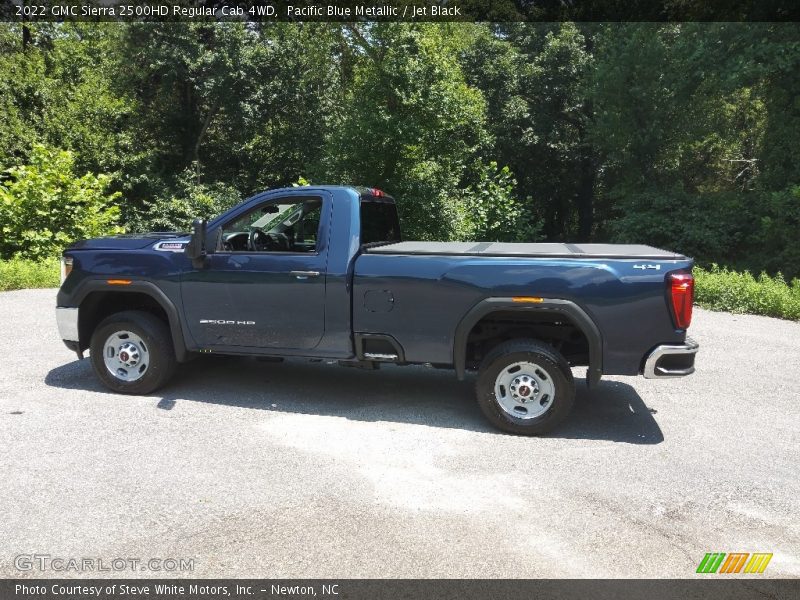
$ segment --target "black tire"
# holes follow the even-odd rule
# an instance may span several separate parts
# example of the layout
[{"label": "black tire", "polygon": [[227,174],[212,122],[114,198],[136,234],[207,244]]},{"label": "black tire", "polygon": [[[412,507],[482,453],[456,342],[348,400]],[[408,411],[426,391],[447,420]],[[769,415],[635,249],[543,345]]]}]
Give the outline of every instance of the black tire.
[{"label": "black tire", "polygon": [[[492,349],[482,362],[476,385],[476,393],[479,406],[489,421],[498,428],[507,432],[525,435],[538,435],[549,432],[559,425],[569,414],[573,407],[575,396],[575,383],[568,364],[561,354],[550,345],[531,339],[520,339],[505,342]],[[515,417],[502,407],[495,393],[495,385],[501,373],[518,362],[526,362],[538,365],[549,378],[555,390],[549,408],[541,415],[529,418]]]},{"label": "black tire", "polygon": [[[92,336],[90,346],[90,357],[95,374],[106,387],[115,392],[127,394],[148,394],[165,385],[175,372],[177,362],[169,328],[165,322],[150,313],[142,311],[125,311],[110,315],[97,326]],[[128,331],[140,337],[145,345],[141,353],[147,352],[147,366],[143,373],[135,381],[126,381],[112,374],[106,366],[104,359],[104,346],[109,337],[116,332]]]}]

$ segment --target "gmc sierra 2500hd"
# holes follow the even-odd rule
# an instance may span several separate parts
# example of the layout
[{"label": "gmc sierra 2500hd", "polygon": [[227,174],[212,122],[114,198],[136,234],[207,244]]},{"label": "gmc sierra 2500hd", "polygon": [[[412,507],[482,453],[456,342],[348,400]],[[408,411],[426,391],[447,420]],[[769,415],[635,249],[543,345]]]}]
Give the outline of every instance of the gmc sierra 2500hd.
[{"label": "gmc sierra 2500hd", "polygon": [[523,434],[539,434],[551,430],[569,414],[575,395],[572,366],[588,366],[586,380],[591,388],[605,374],[666,378],[692,374],[698,345],[687,337],[693,302],[692,260],[678,254],[642,245],[402,241],[395,201],[378,189],[353,187],[313,186],[268,191],[255,196],[207,223],[196,219],[191,235],[176,233],[125,235],[76,242],[62,254],[62,285],[57,298],[57,324],[66,345],[81,357],[88,348],[95,373],[111,391],[145,395],[166,384],[178,364],[201,352],[257,356],[326,358],[363,366],[426,364],[454,370],[458,378],[477,370],[476,397],[486,417],[501,430]]}]

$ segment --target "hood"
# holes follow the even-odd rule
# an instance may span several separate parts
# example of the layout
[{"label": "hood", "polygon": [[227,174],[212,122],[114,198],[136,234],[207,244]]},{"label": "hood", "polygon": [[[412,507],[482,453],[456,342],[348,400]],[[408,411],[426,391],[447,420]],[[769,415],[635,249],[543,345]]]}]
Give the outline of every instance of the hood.
[{"label": "hood", "polygon": [[190,234],[183,232],[149,232],[149,233],[117,235],[78,241],[69,246],[68,250],[130,250],[141,249],[154,244],[159,241],[169,241],[183,238],[185,239],[180,241],[187,241]]}]

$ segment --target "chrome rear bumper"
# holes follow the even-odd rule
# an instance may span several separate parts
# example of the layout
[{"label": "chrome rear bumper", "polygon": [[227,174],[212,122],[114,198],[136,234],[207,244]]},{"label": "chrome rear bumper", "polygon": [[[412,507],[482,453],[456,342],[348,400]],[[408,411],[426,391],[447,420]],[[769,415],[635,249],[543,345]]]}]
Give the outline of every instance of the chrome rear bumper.
[{"label": "chrome rear bumper", "polygon": [[652,379],[681,377],[692,374],[695,370],[694,364],[695,356],[699,348],[699,344],[690,338],[686,338],[685,344],[679,345],[661,345],[652,350],[645,360],[643,372],[644,377]]}]

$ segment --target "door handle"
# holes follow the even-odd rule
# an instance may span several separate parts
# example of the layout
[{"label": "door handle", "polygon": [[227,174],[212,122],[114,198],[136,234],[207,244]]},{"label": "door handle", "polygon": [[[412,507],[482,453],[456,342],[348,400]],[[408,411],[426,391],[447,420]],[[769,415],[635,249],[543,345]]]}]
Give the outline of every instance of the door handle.
[{"label": "door handle", "polygon": [[316,271],[290,271],[290,275],[295,277],[300,280],[304,280],[310,277],[316,277],[320,275],[320,272]]}]

